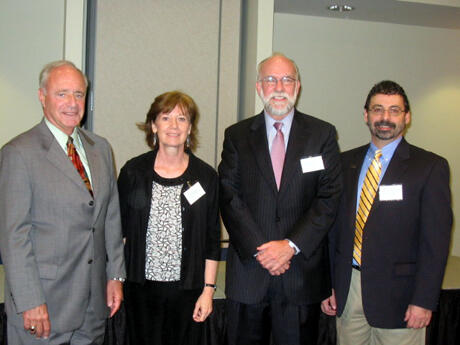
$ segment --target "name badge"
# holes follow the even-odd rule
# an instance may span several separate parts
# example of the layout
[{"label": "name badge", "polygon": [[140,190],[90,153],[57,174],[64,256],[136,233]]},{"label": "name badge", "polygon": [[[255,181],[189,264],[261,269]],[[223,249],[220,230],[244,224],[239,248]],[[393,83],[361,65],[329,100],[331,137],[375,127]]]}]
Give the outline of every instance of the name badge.
[{"label": "name badge", "polygon": [[380,185],[379,188],[379,200],[382,201],[396,201],[403,200],[403,192],[402,185],[400,184],[397,184],[393,185]]},{"label": "name badge", "polygon": [[304,158],[300,160],[302,171],[304,173],[312,172],[315,171],[324,170],[324,165],[323,160],[321,154],[320,156],[316,156],[312,157]]},{"label": "name badge", "polygon": [[184,192],[184,196],[185,196],[190,205],[194,204],[198,199],[205,195],[205,191],[204,190],[199,182],[197,182]]}]

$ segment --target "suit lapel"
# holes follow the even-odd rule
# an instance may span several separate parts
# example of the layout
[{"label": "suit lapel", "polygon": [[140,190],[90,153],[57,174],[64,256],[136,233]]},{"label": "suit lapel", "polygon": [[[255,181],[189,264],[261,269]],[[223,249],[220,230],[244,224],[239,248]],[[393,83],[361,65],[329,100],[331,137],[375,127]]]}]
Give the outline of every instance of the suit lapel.
[{"label": "suit lapel", "polygon": [[252,149],[257,166],[258,165],[261,175],[266,179],[267,183],[273,191],[274,193],[278,192],[269,153],[264,115],[262,111],[254,120],[250,127],[251,133],[249,140],[249,144]]},{"label": "suit lapel", "polygon": [[151,151],[146,159],[141,162],[141,166],[137,169],[140,177],[139,185],[136,184],[136,189],[140,189],[136,193],[141,193],[140,198],[144,198],[148,201],[142,209],[142,216],[139,218],[143,220],[142,221],[143,236],[145,236],[147,230],[152,196],[152,186],[154,178],[154,166],[158,149],[154,149],[156,150]]},{"label": "suit lapel", "polygon": [[39,126],[41,132],[43,136],[44,144],[44,148],[47,152],[46,153],[46,157],[50,163],[54,166],[59,170],[72,181],[76,184],[85,188],[83,181],[72,163],[47,126],[43,120]]},{"label": "suit lapel", "polygon": [[392,184],[400,180],[400,176],[405,172],[408,167],[408,160],[410,156],[409,151],[409,145],[405,139],[403,138],[398,146],[395,151],[381,182],[381,184]]},{"label": "suit lapel", "polygon": [[95,196],[96,196],[100,187],[101,171],[101,160],[95,147],[95,143],[86,133],[79,129],[79,134],[82,144],[84,148],[91,176],[91,185]]},{"label": "suit lapel", "polygon": [[347,213],[349,216],[350,223],[348,228],[353,229],[353,234],[355,227],[356,212],[357,198],[358,192],[357,192],[359,176],[365,156],[368,150],[369,145],[365,145],[356,151],[349,162],[342,162],[347,165],[342,168],[347,170],[345,172],[344,195],[348,196],[346,199],[351,201],[347,203]]},{"label": "suit lapel", "polygon": [[[408,159],[410,158],[409,149],[409,145],[405,139],[403,138],[396,149],[384,175],[381,181],[380,185],[389,185],[397,183],[401,181],[400,176],[404,174],[408,167]],[[378,209],[380,204],[379,197],[378,193],[375,198],[373,206],[371,211]]]},{"label": "suit lapel", "polygon": [[304,151],[306,146],[308,146],[310,137],[310,130],[301,120],[299,114],[295,111],[289,137],[281,181],[280,192],[286,190],[290,182],[295,171],[300,169],[300,160]]},{"label": "suit lapel", "polygon": [[[105,175],[109,172],[103,168],[104,161],[96,147],[95,143],[83,130],[79,129],[80,138],[85,151],[86,158],[87,158],[89,168],[91,175],[91,184],[93,192],[95,205],[94,210],[93,217],[93,221],[96,222],[100,212],[103,208],[103,204],[105,196],[103,194],[103,188],[101,187],[103,183],[102,179],[108,179],[109,180],[113,177]],[[87,189],[83,183],[85,190]]]}]

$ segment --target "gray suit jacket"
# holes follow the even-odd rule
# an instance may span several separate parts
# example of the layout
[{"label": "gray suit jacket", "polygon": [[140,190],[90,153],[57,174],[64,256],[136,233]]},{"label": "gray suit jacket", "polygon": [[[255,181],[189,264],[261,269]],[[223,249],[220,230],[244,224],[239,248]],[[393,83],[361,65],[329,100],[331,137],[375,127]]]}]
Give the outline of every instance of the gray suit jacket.
[{"label": "gray suit jacket", "polygon": [[90,304],[100,318],[108,317],[106,302],[106,279],[125,276],[117,186],[110,146],[106,140],[89,132],[80,129],[79,133],[86,153],[91,173],[94,201],[78,173],[44,122],[41,123],[7,143],[0,151],[0,249],[6,274],[5,285],[5,302],[8,321],[19,327],[23,325],[22,312],[44,303],[47,305],[53,332],[61,333],[77,329],[82,323],[85,312]]}]

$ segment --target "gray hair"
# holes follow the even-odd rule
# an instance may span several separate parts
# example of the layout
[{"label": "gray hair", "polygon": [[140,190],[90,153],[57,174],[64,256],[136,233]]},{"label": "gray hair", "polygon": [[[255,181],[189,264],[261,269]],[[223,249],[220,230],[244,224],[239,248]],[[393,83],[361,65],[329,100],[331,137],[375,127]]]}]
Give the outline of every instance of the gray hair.
[{"label": "gray hair", "polygon": [[44,66],[40,73],[39,78],[39,88],[44,90],[46,93],[46,88],[49,76],[52,71],[57,68],[63,66],[67,66],[72,68],[79,72],[82,76],[84,80],[86,88],[87,86],[88,88],[88,82],[87,78],[81,70],[75,66],[75,64],[70,61],[64,60],[57,60],[59,61],[54,61],[49,63]]},{"label": "gray hair", "polygon": [[295,69],[295,73],[296,73],[295,77],[296,79],[300,79],[300,77],[299,70],[294,60],[291,59],[282,53],[278,52],[274,52],[272,55],[264,59],[260,62],[259,63],[257,67],[257,80],[259,80],[261,70],[263,65],[269,60],[275,57],[281,57],[286,59],[292,63]]}]

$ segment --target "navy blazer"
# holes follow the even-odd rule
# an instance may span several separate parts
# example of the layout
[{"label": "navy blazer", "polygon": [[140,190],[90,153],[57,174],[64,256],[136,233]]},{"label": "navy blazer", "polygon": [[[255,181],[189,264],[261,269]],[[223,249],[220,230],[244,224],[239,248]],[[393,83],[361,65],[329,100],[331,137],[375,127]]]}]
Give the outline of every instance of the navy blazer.
[{"label": "navy blazer", "polygon": [[[403,328],[407,326],[403,319],[409,303],[432,310],[436,308],[448,253],[452,220],[451,200],[449,185],[449,169],[447,161],[441,157],[409,144],[403,139],[396,149],[380,185],[402,185],[403,200],[380,201],[377,193],[363,232],[361,276],[362,296],[364,312],[370,325],[379,328]],[[341,155],[345,188],[342,197],[336,222],[331,233],[331,251],[335,293],[338,305],[337,314],[341,315],[344,309],[348,294],[351,279],[353,242],[354,237],[358,180],[362,164],[369,146],[365,145],[346,152]]]}]

